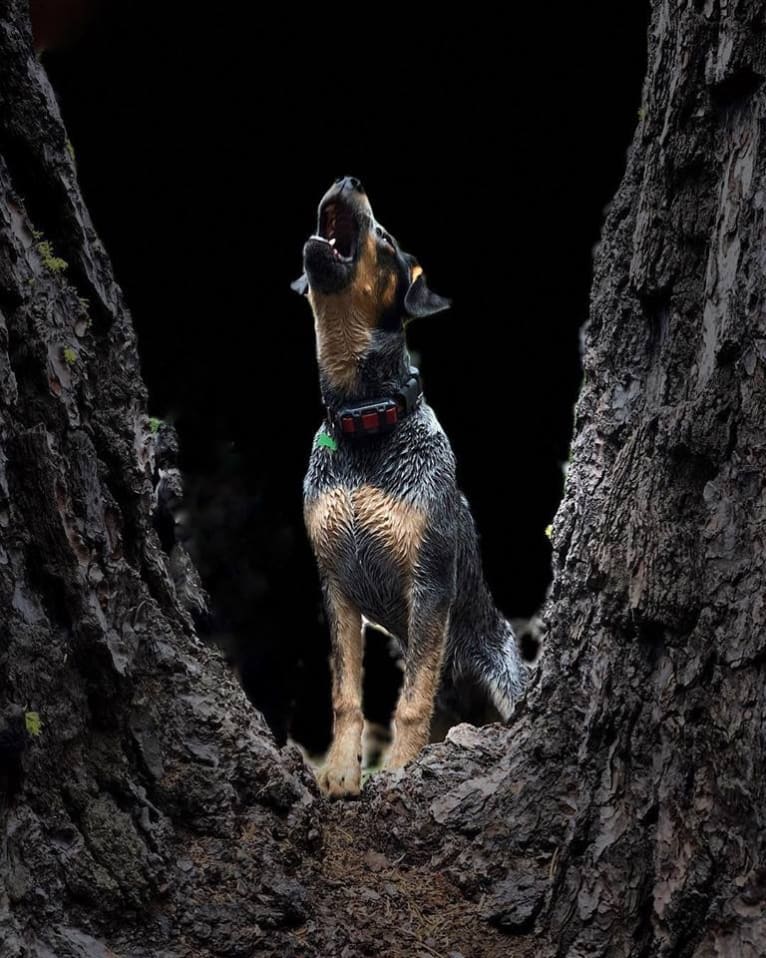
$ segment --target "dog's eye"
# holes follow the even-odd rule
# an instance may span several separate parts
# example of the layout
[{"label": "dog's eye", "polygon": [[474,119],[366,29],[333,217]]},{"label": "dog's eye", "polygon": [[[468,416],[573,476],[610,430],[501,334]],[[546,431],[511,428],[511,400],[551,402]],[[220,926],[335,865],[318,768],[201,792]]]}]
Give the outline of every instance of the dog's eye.
[{"label": "dog's eye", "polygon": [[376,230],[377,235],[387,244],[390,246],[392,251],[395,251],[394,241],[386,232],[379,227],[377,227]]}]

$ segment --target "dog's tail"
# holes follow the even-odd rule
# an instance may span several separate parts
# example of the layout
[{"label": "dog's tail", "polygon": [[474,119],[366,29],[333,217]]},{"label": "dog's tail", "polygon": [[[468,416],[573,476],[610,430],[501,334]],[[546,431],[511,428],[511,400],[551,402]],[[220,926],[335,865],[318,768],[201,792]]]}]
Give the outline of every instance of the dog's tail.
[{"label": "dog's tail", "polygon": [[509,719],[518,700],[523,694],[528,682],[528,667],[524,664],[517,639],[512,626],[507,620],[499,616],[496,628],[481,636],[481,641],[462,648],[455,660],[453,675],[458,682],[469,679],[481,688],[505,722]]},{"label": "dog's tail", "polygon": [[491,700],[506,722],[510,717],[516,702],[522,695],[526,687],[528,678],[527,669],[522,660],[516,636],[510,624],[506,620],[497,641],[487,643],[484,650],[486,661],[478,677],[486,689]]}]

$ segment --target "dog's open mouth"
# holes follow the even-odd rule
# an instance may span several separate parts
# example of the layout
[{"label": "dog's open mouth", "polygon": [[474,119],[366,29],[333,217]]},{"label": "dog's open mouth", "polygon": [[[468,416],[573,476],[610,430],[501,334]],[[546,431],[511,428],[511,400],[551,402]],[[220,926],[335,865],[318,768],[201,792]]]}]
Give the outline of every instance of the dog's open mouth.
[{"label": "dog's open mouth", "polygon": [[319,231],[313,238],[327,243],[331,250],[334,257],[339,261],[348,263],[352,262],[356,254],[359,234],[359,227],[355,213],[348,205],[337,199],[332,199],[321,208],[319,219]]}]

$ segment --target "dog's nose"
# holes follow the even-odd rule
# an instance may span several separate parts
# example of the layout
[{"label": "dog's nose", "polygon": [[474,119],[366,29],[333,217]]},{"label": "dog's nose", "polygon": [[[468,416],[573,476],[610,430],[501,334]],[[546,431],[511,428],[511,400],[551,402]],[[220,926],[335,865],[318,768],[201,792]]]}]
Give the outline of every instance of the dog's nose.
[{"label": "dog's nose", "polygon": [[363,194],[365,193],[364,187],[358,178],[349,176],[344,176],[336,178],[335,183],[339,188],[339,192],[342,192],[347,189],[353,191]]}]

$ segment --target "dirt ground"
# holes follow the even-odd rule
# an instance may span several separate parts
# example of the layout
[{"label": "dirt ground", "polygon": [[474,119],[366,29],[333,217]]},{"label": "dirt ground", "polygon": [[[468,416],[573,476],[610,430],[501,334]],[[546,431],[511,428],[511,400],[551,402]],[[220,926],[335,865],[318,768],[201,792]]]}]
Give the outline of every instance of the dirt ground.
[{"label": "dirt ground", "polygon": [[531,939],[510,936],[493,927],[483,916],[480,902],[468,899],[442,871],[434,870],[428,862],[412,862],[406,852],[392,857],[373,848],[364,833],[364,810],[360,803],[328,803],[320,881],[314,886],[324,888],[309,921],[290,937],[294,948],[287,958],[313,958],[316,953],[313,943],[317,931],[324,942],[322,958],[498,958],[531,958],[535,953]]}]

